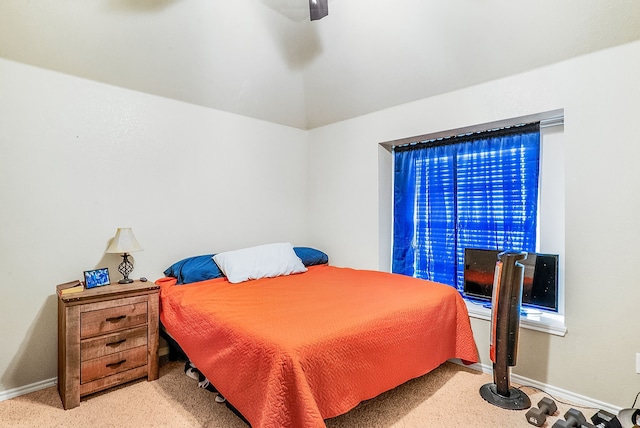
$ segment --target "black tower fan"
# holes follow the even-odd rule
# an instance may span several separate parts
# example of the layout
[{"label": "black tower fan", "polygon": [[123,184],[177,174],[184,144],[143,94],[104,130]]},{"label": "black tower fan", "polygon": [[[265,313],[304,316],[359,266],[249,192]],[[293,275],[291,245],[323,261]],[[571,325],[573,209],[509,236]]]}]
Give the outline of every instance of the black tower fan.
[{"label": "black tower fan", "polygon": [[519,261],[527,258],[527,252],[503,252],[498,255],[493,283],[490,348],[490,356],[493,363],[493,373],[494,383],[486,384],[480,388],[480,394],[487,402],[502,408],[514,410],[528,409],[531,405],[529,397],[519,389],[510,387],[510,367],[516,365],[520,317],[523,283],[524,267]]}]

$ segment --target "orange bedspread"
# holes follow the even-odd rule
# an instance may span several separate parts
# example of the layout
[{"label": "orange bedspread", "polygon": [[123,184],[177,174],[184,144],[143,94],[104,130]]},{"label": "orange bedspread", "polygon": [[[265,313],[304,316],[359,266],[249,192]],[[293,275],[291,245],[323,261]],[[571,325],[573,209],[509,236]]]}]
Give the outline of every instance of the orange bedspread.
[{"label": "orange bedspread", "polygon": [[227,399],[255,427],[324,427],[324,419],[345,413],[361,402],[428,372],[452,357],[471,362],[479,361],[465,304],[456,290],[448,286],[393,274],[316,265],[303,274],[231,284],[224,278],[177,286],[163,281],[161,289],[161,322],[192,361]]}]

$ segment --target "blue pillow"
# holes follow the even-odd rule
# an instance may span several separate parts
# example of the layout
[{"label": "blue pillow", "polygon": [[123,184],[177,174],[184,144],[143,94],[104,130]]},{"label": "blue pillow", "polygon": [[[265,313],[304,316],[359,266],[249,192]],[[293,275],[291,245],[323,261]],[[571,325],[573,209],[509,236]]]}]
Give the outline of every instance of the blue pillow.
[{"label": "blue pillow", "polygon": [[328,256],[323,252],[319,250],[313,248],[305,247],[293,247],[294,251],[296,254],[302,261],[305,266],[311,266],[320,264],[324,264],[328,263]]},{"label": "blue pillow", "polygon": [[224,275],[212,259],[213,254],[204,255],[186,258],[175,263],[164,271],[165,276],[175,277],[177,280],[177,284],[188,284],[194,282],[223,277]]}]

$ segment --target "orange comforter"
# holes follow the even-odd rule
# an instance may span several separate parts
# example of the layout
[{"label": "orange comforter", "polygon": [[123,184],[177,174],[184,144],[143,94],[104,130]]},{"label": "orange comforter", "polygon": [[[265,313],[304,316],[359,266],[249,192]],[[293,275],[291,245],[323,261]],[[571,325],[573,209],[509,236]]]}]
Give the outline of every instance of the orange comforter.
[{"label": "orange comforter", "polygon": [[387,273],[324,266],[311,267],[307,273],[231,284],[224,278],[177,286],[163,280],[161,286],[161,322],[193,362],[223,395],[255,427],[324,427],[324,419],[345,413],[361,402],[428,372],[452,357],[471,362],[479,361],[465,304],[456,290],[449,286]]}]

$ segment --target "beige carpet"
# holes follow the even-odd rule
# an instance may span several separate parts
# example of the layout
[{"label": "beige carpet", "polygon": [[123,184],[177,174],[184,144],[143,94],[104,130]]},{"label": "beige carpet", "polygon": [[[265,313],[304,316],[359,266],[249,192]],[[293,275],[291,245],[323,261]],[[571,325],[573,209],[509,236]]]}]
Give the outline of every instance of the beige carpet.
[{"label": "beige carpet", "polygon": [[[79,407],[64,411],[55,386],[0,403],[0,427],[173,427],[248,428],[227,406],[214,402],[214,394],[197,387],[197,382],[183,374],[184,362],[171,362],[161,359],[160,379],[154,382],[140,381],[83,398]],[[419,428],[424,427],[477,427],[482,428],[511,427],[533,427],[525,420],[525,411],[503,410],[487,403],[480,396],[478,391],[483,384],[492,382],[491,376],[451,363],[447,363],[432,372],[361,404],[347,414],[326,421],[327,428],[367,427]],[[530,388],[522,387],[536,405],[545,394]],[[558,403],[559,414],[563,415],[570,406]],[[551,427],[558,416],[548,418],[545,427]],[[596,411],[583,411],[588,417]]]}]

